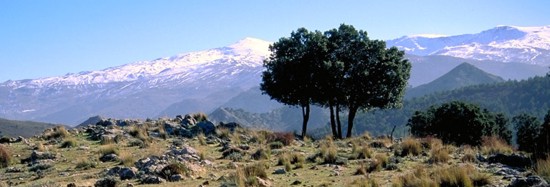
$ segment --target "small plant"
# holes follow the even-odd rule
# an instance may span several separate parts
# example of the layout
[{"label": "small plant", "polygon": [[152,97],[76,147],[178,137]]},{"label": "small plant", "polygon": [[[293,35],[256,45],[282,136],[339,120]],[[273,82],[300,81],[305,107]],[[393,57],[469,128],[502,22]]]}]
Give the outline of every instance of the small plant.
[{"label": "small plant", "polygon": [[511,146],[507,144],[504,140],[498,137],[492,136],[484,136],[483,138],[482,136],[482,141],[481,150],[483,154],[487,154],[488,155],[501,153],[502,154],[508,154],[513,152],[513,150]]},{"label": "small plant", "polygon": [[76,163],[76,167],[75,167],[76,169],[87,170],[92,168],[96,168],[97,167],[97,163],[89,160],[83,159],[81,160],[80,160]]},{"label": "small plant", "polygon": [[272,149],[280,149],[284,147],[284,144],[282,142],[276,141],[275,142],[271,142],[269,145],[271,150]]},{"label": "small plant", "polygon": [[103,155],[114,154],[119,155],[119,151],[116,146],[115,146],[111,144],[112,145],[105,145],[101,147],[100,146],[99,153],[100,155],[105,156]]},{"label": "small plant", "polygon": [[207,120],[208,116],[204,113],[200,112],[201,113],[196,113],[191,116],[195,119],[195,120],[198,124],[198,122],[207,121],[208,119]]},{"label": "small plant", "polygon": [[464,154],[461,159],[461,161],[467,163],[467,162],[471,163],[475,163],[477,160],[475,156],[475,151],[471,149],[473,148],[468,147],[464,147],[463,151],[464,153]]},{"label": "small plant", "polygon": [[132,136],[145,142],[146,141],[148,141],[149,137],[149,135],[147,131],[147,127],[144,125],[135,125],[131,126],[128,133]]},{"label": "small plant", "polygon": [[417,140],[409,137],[410,138],[406,138],[401,144],[401,156],[413,155],[414,156],[418,155],[422,153],[422,147],[421,143]]},{"label": "small plant", "polygon": [[467,171],[464,167],[460,167],[454,166],[455,167],[443,168],[445,169],[440,169],[434,172],[434,177],[438,183],[442,186],[456,186],[469,187],[473,187],[473,183],[469,176],[468,175]]},{"label": "small plant", "polygon": [[230,137],[231,132],[230,129],[223,127],[221,128],[216,128],[215,132],[217,136],[221,139],[223,139],[228,140]]},{"label": "small plant", "polygon": [[438,187],[439,185],[433,180],[430,177],[426,170],[422,167],[418,167],[411,173],[410,173],[397,177],[392,183],[392,187]]},{"label": "small plant", "polygon": [[191,172],[191,170],[184,164],[180,162],[174,162],[169,164],[162,169],[160,173],[161,173],[162,177],[169,181],[171,181],[173,175],[178,175],[189,176]]},{"label": "small plant", "polygon": [[352,182],[350,186],[355,187],[376,187],[380,186],[377,181],[371,178],[363,177],[358,179],[357,179]]},{"label": "small plant", "polygon": [[364,163],[360,163],[359,169],[358,167],[356,171],[354,174],[357,175],[367,175],[367,171],[365,166]]},{"label": "small plant", "polygon": [[78,145],[77,141],[75,140],[77,139],[71,138],[70,139],[66,139],[61,145],[60,147],[63,148],[77,147]]},{"label": "small plant", "polygon": [[352,144],[352,153],[350,158],[355,159],[361,159],[370,158],[371,156],[372,152],[368,145],[364,145],[360,147],[357,147],[355,146],[359,146],[353,143]]},{"label": "small plant", "polygon": [[101,145],[107,145],[114,144],[115,142],[114,138],[112,138],[109,136],[102,136],[100,142]]},{"label": "small plant", "polygon": [[135,160],[134,156],[130,153],[126,152],[121,152],[119,157],[122,165],[127,166],[129,167],[134,165],[135,161]]},{"label": "small plant", "polygon": [[205,135],[203,134],[205,133],[200,132],[197,136],[198,142],[199,140],[200,145],[204,145],[203,146],[207,144]]},{"label": "small plant", "polygon": [[64,126],[56,126],[48,132],[44,134],[44,138],[48,140],[51,139],[62,139],[69,136],[69,133]]},{"label": "small plant", "polygon": [[291,164],[294,164],[295,168],[295,169],[302,168],[303,168],[303,167],[305,163],[305,156],[299,153],[293,153],[291,157]]},{"label": "small plant", "polygon": [[270,158],[271,151],[268,149],[262,148],[258,148],[251,156],[251,158],[255,160],[268,159]]},{"label": "small plant", "polygon": [[12,158],[10,151],[5,147],[2,145],[0,145],[0,168],[3,168],[8,167],[11,162]]},{"label": "small plant", "polygon": [[372,162],[367,170],[367,172],[371,173],[372,172],[376,171],[380,171],[384,168],[385,168],[388,163],[388,157],[384,154],[378,154],[375,156],[375,160]]},{"label": "small plant", "polygon": [[449,162],[447,161],[451,159],[449,152],[447,148],[443,146],[432,146],[431,152],[431,156],[429,160],[430,163],[444,163]]}]

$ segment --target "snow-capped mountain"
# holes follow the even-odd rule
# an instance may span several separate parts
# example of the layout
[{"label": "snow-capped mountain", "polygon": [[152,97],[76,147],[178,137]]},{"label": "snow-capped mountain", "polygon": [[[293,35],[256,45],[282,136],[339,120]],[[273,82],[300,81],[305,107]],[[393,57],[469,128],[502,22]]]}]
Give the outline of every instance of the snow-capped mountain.
[{"label": "snow-capped mountain", "polygon": [[[261,79],[262,61],[269,55],[268,46],[272,43],[252,38],[246,38],[232,45],[225,47],[202,51],[179,54],[171,57],[133,63],[97,71],[91,71],[74,74],[30,80],[8,81],[0,84],[0,116],[16,119],[36,120],[72,124],[77,124],[92,115],[102,115],[122,118],[126,117],[131,118],[155,117],[171,104],[182,101],[192,102],[196,100],[201,100],[201,106],[193,108],[193,112],[211,109],[224,103],[223,98],[229,99],[242,91],[258,85]],[[182,114],[189,111],[181,111]]]},{"label": "snow-capped mountain", "polygon": [[452,36],[432,35],[420,35],[406,36],[396,39],[387,41],[387,46],[395,46],[405,51],[409,54],[422,56],[433,55],[441,55],[450,56],[468,59],[485,60],[490,60],[506,62],[517,62],[541,65],[545,66],[550,65],[550,26],[534,27],[500,26],[475,34],[468,34]]}]

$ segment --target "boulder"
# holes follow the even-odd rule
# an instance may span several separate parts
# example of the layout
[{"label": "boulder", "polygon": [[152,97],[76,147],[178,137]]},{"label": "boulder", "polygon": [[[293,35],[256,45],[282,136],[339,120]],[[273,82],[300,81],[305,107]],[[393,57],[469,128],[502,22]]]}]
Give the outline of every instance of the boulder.
[{"label": "boulder", "polygon": [[137,177],[138,169],[134,167],[123,167],[119,172],[119,176],[121,180],[132,179],[136,178]]},{"label": "boulder", "polygon": [[100,157],[100,161],[105,162],[111,162],[118,161],[118,156],[115,154],[105,154],[107,155],[102,155],[104,156]]},{"label": "boulder", "polygon": [[220,124],[216,127],[219,128],[226,128],[230,130],[231,132],[235,132],[233,131],[237,128],[239,128],[242,126],[240,125],[239,124],[234,122],[226,123],[220,122]]},{"label": "boulder", "polygon": [[276,169],[273,173],[274,174],[285,174],[288,172],[283,168],[278,168],[280,169]]},{"label": "boulder", "polygon": [[116,187],[118,185],[119,181],[112,177],[105,177],[107,178],[103,178],[97,181],[96,182],[94,185],[96,187]]},{"label": "boulder", "polygon": [[165,130],[167,134],[171,135],[175,135],[177,130],[175,130],[181,126],[178,124],[176,124],[172,122],[165,122],[164,127]]},{"label": "boulder", "polygon": [[140,182],[143,184],[158,184],[165,183],[166,181],[166,180],[161,178],[157,176],[151,175],[144,175],[140,178]]},{"label": "boulder", "polygon": [[186,128],[191,128],[189,127],[195,126],[196,122],[197,123],[195,119],[191,116],[189,115],[185,115],[184,119],[182,120],[181,125]]},{"label": "boulder", "polygon": [[538,176],[534,175],[530,175],[530,176],[519,178],[514,179],[508,186],[509,187],[528,187],[526,186],[535,187],[546,187],[550,185],[545,181],[545,180]]},{"label": "boulder", "polygon": [[491,156],[486,160],[490,163],[500,163],[511,167],[524,168],[531,166],[531,160],[526,156],[515,154],[507,155],[501,154],[497,154],[492,156]]},{"label": "boulder", "polygon": [[197,125],[205,135],[214,134],[215,132],[216,127],[212,122],[208,121],[202,121],[197,124]]}]

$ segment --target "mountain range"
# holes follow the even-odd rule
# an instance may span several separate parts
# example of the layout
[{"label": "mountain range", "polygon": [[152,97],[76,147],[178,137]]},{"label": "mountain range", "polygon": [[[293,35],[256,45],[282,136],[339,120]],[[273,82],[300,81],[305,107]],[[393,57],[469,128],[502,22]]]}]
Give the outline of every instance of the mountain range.
[{"label": "mountain range", "polygon": [[[236,43],[225,47],[201,51],[185,53],[169,57],[146,61],[137,62],[101,70],[83,72],[61,76],[27,80],[8,81],[0,84],[0,117],[12,119],[40,121],[76,125],[92,116],[98,115],[117,118],[140,118],[170,116],[200,111],[210,113],[220,106],[234,108],[248,108],[254,112],[267,113],[281,105],[272,102],[268,104],[259,101],[269,97],[260,94],[257,88],[261,80],[262,62],[269,54],[268,46],[272,43],[258,39],[246,38]],[[407,57],[413,64],[409,83],[411,88],[428,83],[445,74],[463,62],[467,62],[488,73],[507,79],[524,79],[537,75],[544,75],[547,71],[546,65],[550,64],[550,40],[550,27],[520,27],[501,26],[476,34],[442,37],[409,36],[387,41],[388,46],[397,46],[407,52]],[[242,100],[256,97],[264,97],[258,100]],[[247,96],[242,93],[253,94]]]}]

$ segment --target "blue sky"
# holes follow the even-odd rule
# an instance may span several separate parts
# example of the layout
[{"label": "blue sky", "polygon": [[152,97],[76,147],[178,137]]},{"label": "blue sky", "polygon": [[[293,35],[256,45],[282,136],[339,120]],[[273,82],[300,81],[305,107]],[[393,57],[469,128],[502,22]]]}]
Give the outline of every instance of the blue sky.
[{"label": "blue sky", "polygon": [[25,79],[61,75],[89,70],[97,70],[143,60],[148,60],[175,55],[181,53],[225,46],[247,37],[253,37],[271,41],[288,36],[290,32],[300,27],[324,31],[336,27],[342,23],[350,24],[369,33],[370,37],[376,39],[393,39],[404,35],[419,34],[443,34],[450,35],[479,32],[500,25],[533,26],[550,25],[549,1],[483,0],[413,0],[391,1],[343,0],[339,1],[309,0],[277,0],[273,1],[257,0],[244,1],[240,0],[213,1],[203,0],[166,0],[160,1],[120,0],[79,0],[71,1],[53,0],[49,1],[13,0],[0,0],[0,81]]}]

